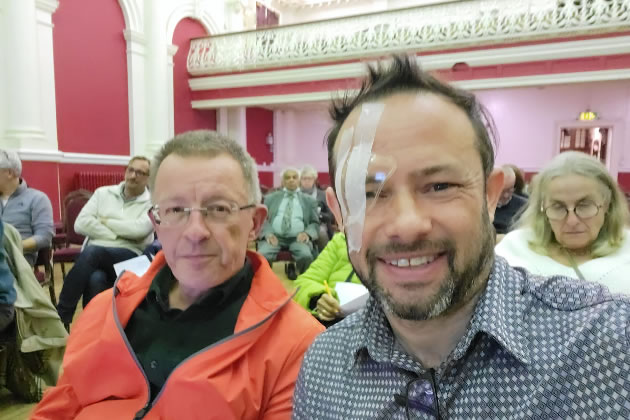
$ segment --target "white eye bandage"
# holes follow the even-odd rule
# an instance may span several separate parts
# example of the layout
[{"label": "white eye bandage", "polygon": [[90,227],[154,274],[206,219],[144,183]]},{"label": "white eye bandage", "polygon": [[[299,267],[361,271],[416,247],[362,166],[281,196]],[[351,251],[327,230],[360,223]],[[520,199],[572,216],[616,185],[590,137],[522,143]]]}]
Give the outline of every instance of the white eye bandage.
[{"label": "white eye bandage", "polygon": [[372,148],[376,131],[384,109],[384,103],[367,103],[362,105],[356,128],[352,127],[348,128],[341,137],[336,167],[335,186],[341,199],[340,204],[345,227],[349,252],[357,252],[361,249],[363,228],[365,220],[366,204],[366,189],[365,185],[372,153]]}]

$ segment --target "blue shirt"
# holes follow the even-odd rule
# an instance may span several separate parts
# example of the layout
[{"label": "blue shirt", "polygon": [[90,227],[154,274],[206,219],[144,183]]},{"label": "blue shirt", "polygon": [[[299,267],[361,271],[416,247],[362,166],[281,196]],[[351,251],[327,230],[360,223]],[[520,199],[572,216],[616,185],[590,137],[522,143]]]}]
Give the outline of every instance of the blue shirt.
[{"label": "blue shirt", "polygon": [[[435,371],[430,372],[397,345],[390,326],[379,303],[371,297],[364,309],[355,313],[317,337],[305,357],[294,394],[294,419],[406,419],[405,406],[395,394],[406,395],[406,385],[414,378],[432,376],[442,419],[630,419],[630,296],[613,295],[603,286],[563,277],[540,277],[510,266],[500,257],[496,257],[487,285],[477,304],[467,330],[450,355]],[[435,418],[423,412],[415,411],[412,418]]]}]

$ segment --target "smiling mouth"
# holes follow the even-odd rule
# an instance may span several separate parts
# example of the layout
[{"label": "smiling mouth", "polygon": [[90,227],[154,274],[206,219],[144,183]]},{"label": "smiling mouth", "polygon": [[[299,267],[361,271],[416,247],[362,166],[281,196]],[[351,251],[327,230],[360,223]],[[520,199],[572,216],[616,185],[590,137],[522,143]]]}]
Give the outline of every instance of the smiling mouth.
[{"label": "smiling mouth", "polygon": [[434,261],[438,258],[444,254],[433,254],[435,255],[421,256],[409,258],[387,259],[381,259],[382,262],[389,265],[401,268],[412,267],[418,267],[429,264]]}]

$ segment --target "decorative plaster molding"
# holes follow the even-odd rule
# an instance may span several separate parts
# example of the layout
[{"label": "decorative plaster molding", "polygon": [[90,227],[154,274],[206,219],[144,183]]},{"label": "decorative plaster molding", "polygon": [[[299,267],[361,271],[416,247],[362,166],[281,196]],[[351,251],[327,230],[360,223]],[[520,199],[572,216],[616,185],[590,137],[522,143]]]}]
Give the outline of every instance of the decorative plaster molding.
[{"label": "decorative plaster molding", "polygon": [[[417,61],[424,70],[448,69],[452,67],[455,63],[464,62],[473,67],[525,62],[564,59],[571,58],[622,54],[630,52],[630,36],[620,36],[607,38],[562,42],[557,42],[540,45],[523,46],[421,56],[417,57]],[[365,74],[366,62],[351,63],[282,70],[273,70],[253,73],[235,74],[189,79],[189,87],[194,91],[280,84],[342,79],[359,77]]]},{"label": "decorative plaster molding", "polygon": [[171,60],[171,63],[173,57],[177,52],[179,47],[178,46],[173,44],[169,44],[168,46],[167,44],[167,53]]},{"label": "decorative plaster molding", "polygon": [[123,31],[124,38],[129,44],[129,42],[142,45],[146,45],[146,39],[143,33],[134,30],[126,29],[124,30]]},{"label": "decorative plaster molding", "polygon": [[[125,25],[126,30],[134,31],[140,33],[143,31],[143,19],[141,7],[139,7],[137,0],[117,0],[120,6],[124,17]],[[144,4],[144,1],[139,3]]]},{"label": "decorative plaster molding", "polygon": [[[478,90],[535,86],[546,85],[593,82],[630,79],[630,71],[625,69],[607,70],[552,74],[472,80],[453,82],[456,86],[469,90]],[[260,96],[190,101],[193,109],[214,109],[222,107],[275,105],[306,102],[328,101],[332,98],[340,95],[340,91],[322,91],[292,94]]]},{"label": "decorative plaster molding", "polygon": [[102,165],[119,165],[126,166],[131,157],[129,156],[94,154],[76,153],[69,153],[53,150],[18,149],[17,151],[23,161],[41,161],[63,163],[95,164]]},{"label": "decorative plaster molding", "polygon": [[57,0],[36,0],[36,8],[41,11],[51,14],[53,14],[57,9],[59,5],[59,1]]},{"label": "decorative plaster molding", "polygon": [[551,1],[547,0],[472,0],[464,2],[446,3],[295,25],[281,26],[252,31],[220,35],[192,40],[188,58],[188,73],[199,75],[336,61],[401,52],[435,51],[470,46],[479,46],[556,37],[611,32],[627,29],[630,22],[630,0]]},{"label": "decorative plaster molding", "polygon": [[212,10],[209,10],[208,6],[202,7],[193,3],[183,4],[173,9],[168,17],[166,25],[166,38],[168,42],[172,42],[175,29],[178,23],[183,19],[188,17],[196,20],[200,22],[208,34],[216,34],[220,32],[220,28],[216,23],[212,15]]}]

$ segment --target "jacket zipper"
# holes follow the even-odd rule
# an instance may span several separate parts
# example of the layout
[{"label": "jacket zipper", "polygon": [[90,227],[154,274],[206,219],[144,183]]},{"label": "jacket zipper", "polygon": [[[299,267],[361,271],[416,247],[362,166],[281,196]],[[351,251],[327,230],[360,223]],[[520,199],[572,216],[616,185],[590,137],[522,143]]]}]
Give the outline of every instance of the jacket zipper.
[{"label": "jacket zipper", "polygon": [[171,376],[176,370],[190,359],[198,355],[226,342],[246,334],[261,326],[274,316],[282,308],[291,301],[297,292],[297,290],[283,303],[266,317],[258,323],[253,325],[238,333],[227,337],[196,352],[181,361],[171,372],[165,381],[155,399],[151,403],[150,385],[147,377],[125,334],[119,319],[116,308],[116,297],[120,292],[117,286],[119,280],[124,273],[124,270],[118,277],[113,287],[113,314],[116,325],[124,341],[126,346],[134,361],[144,378],[147,388],[149,397],[145,405],[134,415],[134,420],[142,420],[150,410],[157,402],[161,396]]}]

